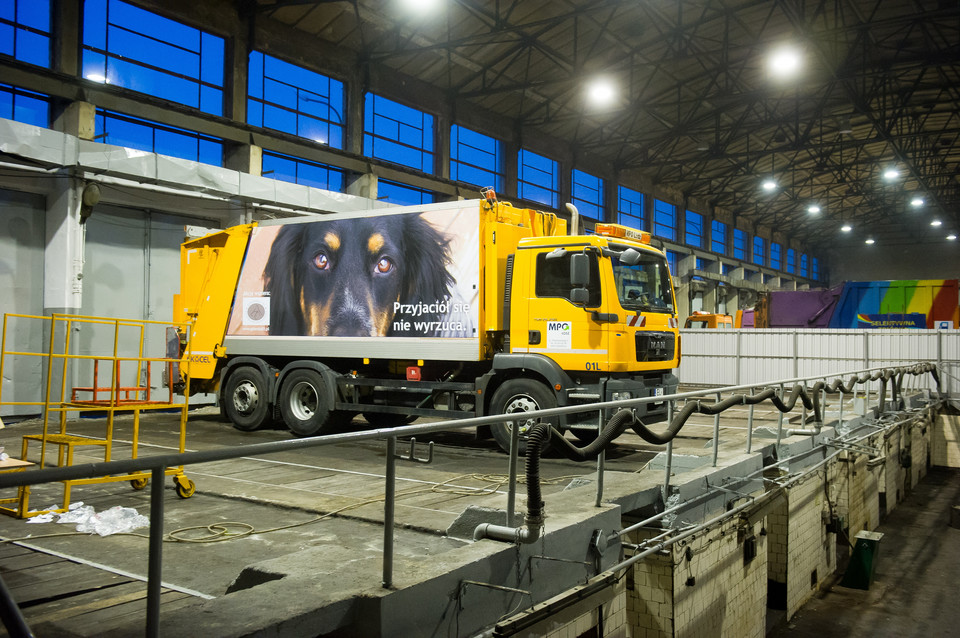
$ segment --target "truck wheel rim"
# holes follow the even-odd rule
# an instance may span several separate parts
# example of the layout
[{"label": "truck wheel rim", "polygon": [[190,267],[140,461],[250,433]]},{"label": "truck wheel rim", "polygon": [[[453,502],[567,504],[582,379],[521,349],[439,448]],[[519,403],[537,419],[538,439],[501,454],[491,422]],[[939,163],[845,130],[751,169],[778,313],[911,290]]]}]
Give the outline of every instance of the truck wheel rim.
[{"label": "truck wheel rim", "polygon": [[[513,414],[538,410],[539,406],[530,396],[524,395],[516,395],[509,400],[505,406],[504,413],[509,414]],[[519,421],[519,432],[524,435],[536,422],[533,418],[523,421]],[[512,423],[508,424],[512,427]]]},{"label": "truck wheel rim", "polygon": [[293,389],[291,394],[290,405],[291,412],[298,420],[307,421],[313,417],[318,407],[318,396],[316,390],[311,383],[303,382],[299,382]]},{"label": "truck wheel rim", "polygon": [[259,402],[259,395],[256,385],[249,381],[244,381],[237,386],[233,394],[233,399],[234,405],[239,412],[246,414],[252,412]]}]

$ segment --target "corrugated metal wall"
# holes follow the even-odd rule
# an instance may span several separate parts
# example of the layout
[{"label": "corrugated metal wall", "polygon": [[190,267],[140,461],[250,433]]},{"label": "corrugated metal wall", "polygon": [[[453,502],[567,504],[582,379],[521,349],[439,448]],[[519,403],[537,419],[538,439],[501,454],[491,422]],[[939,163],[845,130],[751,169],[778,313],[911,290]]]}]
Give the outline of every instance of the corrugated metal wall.
[{"label": "corrugated metal wall", "polygon": [[[960,330],[821,330],[766,329],[730,331],[682,330],[683,359],[678,373],[682,384],[701,385],[738,385],[817,375],[827,375],[881,366],[896,366],[922,361],[943,362],[947,367],[942,383],[944,390],[960,389],[956,377],[960,377]],[[932,387],[928,375],[921,379],[920,387]],[[911,378],[909,387],[917,387]]]}]

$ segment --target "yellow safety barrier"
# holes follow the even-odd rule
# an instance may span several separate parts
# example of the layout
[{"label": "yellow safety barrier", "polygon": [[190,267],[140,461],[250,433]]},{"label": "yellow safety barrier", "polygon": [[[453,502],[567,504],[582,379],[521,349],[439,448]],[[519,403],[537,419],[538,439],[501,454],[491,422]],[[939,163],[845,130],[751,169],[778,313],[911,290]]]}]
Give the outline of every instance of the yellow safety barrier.
[{"label": "yellow safety barrier", "polygon": [[[38,316],[7,313],[4,317],[0,358],[0,379],[14,378],[9,369],[11,365],[37,360],[44,364],[43,398],[30,401],[4,401],[2,383],[0,387],[0,406],[34,406],[42,412],[42,432],[23,436],[21,459],[7,459],[8,463],[0,462],[0,472],[29,471],[30,467],[44,468],[48,446],[57,446],[57,467],[73,466],[75,447],[102,447],[104,461],[112,460],[115,416],[117,412],[133,412],[131,459],[137,458],[140,432],[140,414],[147,410],[179,410],[179,452],[185,452],[187,418],[189,405],[189,374],[185,375],[182,402],[178,402],[172,386],[180,380],[180,343],[171,343],[170,331],[180,327],[182,334],[190,335],[189,326],[154,321],[57,314]],[[24,518],[50,512],[63,512],[69,509],[72,486],[129,480],[134,489],[144,489],[150,477],[149,470],[125,474],[64,481],[63,497],[59,507],[29,511],[29,486],[20,487],[16,497],[0,499],[0,512]],[[68,433],[68,413],[106,413],[106,429],[103,438]],[[16,323],[18,334],[36,335],[38,322],[42,333],[50,336],[43,352],[8,346],[8,327]],[[178,496],[189,499],[196,487],[180,467],[169,467],[164,474],[172,476]],[[164,357],[148,357],[144,353],[146,337],[163,329]],[[157,397],[152,389],[156,368],[161,368],[168,388],[164,397]],[[29,456],[31,442],[40,442],[39,456],[32,463]],[[90,373],[93,381],[88,385],[70,385],[69,380],[77,380]],[[81,347],[73,337],[86,332],[87,342]],[[109,370],[109,384],[100,379],[104,370]],[[113,345],[98,348],[95,344],[98,336],[100,342]]]}]

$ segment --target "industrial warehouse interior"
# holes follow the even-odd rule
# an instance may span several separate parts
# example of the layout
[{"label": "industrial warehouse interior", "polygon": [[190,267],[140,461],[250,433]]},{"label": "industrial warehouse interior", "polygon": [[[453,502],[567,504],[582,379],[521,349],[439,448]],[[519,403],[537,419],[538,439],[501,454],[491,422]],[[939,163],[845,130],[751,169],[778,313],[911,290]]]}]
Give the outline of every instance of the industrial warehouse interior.
[{"label": "industrial warehouse interior", "polygon": [[520,636],[562,638],[949,636],[960,623],[953,576],[960,554],[960,6],[950,1],[611,0],[1,0],[0,19],[0,636]]}]

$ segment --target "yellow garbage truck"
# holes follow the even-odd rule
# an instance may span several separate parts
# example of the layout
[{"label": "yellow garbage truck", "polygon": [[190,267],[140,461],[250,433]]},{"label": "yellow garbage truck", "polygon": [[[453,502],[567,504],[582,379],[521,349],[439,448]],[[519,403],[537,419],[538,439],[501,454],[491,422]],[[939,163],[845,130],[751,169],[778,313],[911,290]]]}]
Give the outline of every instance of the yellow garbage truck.
[{"label": "yellow garbage truck", "polygon": [[[229,228],[182,244],[180,293],[174,298],[174,321],[190,323],[190,332],[170,340],[180,351],[180,384],[189,373],[191,392],[216,393],[223,413],[239,430],[254,430],[278,418],[298,437],[341,431],[360,414],[374,427],[393,427],[423,417],[449,418],[508,413],[674,393],[681,350],[672,280],[664,253],[650,245],[650,234],[614,224],[597,224],[593,234],[567,234],[567,221],[551,213],[515,207],[490,193],[483,199],[264,221]],[[596,437],[598,419],[595,411],[552,419],[554,427],[588,441]],[[646,424],[664,420],[667,412],[664,401],[640,405],[635,416]],[[511,425],[489,428],[500,447],[508,449]],[[533,424],[521,420],[521,433]]]}]

